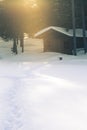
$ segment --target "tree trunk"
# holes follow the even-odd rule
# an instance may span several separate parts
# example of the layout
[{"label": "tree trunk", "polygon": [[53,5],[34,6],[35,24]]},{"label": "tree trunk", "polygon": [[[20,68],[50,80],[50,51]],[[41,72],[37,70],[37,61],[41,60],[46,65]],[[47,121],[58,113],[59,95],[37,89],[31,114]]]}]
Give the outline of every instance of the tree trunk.
[{"label": "tree trunk", "polygon": [[22,48],[22,52],[24,52],[24,37],[23,32],[20,36],[20,45]]},{"label": "tree trunk", "polygon": [[76,13],[75,6],[75,0],[72,0],[72,19],[73,31],[73,54],[76,55],[77,55],[76,48],[76,18],[75,11]]},{"label": "tree trunk", "polygon": [[15,37],[13,40],[13,52],[17,54],[18,54],[17,47],[17,42],[16,44],[17,41]]},{"label": "tree trunk", "polygon": [[84,2],[85,1],[81,0],[81,5],[82,17],[82,23],[83,31],[83,35],[84,47],[84,52],[87,53],[87,45],[86,42],[87,44],[86,37],[86,29],[85,16],[84,3]]},{"label": "tree trunk", "polygon": [[18,46],[18,41],[19,41],[17,36],[17,44]]}]

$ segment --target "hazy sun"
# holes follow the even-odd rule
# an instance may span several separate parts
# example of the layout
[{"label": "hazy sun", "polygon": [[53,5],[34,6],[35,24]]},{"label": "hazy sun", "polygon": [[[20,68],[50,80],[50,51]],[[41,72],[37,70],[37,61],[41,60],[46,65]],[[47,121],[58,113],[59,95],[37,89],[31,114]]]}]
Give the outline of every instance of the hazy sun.
[{"label": "hazy sun", "polygon": [[37,7],[37,3],[36,0],[24,0],[26,6],[27,5],[28,5],[33,8]]}]

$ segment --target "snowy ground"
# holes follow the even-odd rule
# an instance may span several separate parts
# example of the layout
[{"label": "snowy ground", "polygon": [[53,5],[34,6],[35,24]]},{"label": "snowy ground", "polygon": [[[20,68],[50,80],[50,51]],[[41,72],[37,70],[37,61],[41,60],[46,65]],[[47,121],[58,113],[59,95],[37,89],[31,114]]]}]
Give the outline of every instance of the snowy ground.
[{"label": "snowy ground", "polygon": [[[0,46],[0,130],[87,130],[87,55],[82,54],[75,57],[56,53],[42,53],[40,52],[42,47],[42,45],[37,47],[37,50],[35,52],[35,47],[31,45],[32,50],[27,44],[25,44],[25,50],[26,50],[24,54],[19,53],[18,55],[15,55],[10,52],[11,43],[3,43],[3,41],[1,41]],[[58,57],[62,56],[64,59],[60,61]],[[37,44],[38,41],[34,42]],[[25,43],[28,43],[28,41],[26,42]]]}]

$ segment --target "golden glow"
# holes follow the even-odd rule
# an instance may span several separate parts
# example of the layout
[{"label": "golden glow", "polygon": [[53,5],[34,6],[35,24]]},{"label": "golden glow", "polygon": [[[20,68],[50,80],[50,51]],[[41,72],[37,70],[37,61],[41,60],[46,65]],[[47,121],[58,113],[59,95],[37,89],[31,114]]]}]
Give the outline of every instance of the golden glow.
[{"label": "golden glow", "polygon": [[32,7],[33,8],[37,7],[37,3],[36,0],[24,0],[25,5],[28,6]]},{"label": "golden glow", "polygon": [[[36,0],[18,0],[20,1],[10,0],[12,1],[7,1],[3,3],[6,5],[7,8],[7,6],[11,8],[15,8],[19,7],[22,8],[23,7],[25,9],[36,8],[37,7],[37,3]],[[1,1],[2,0],[0,0],[0,1]]]}]

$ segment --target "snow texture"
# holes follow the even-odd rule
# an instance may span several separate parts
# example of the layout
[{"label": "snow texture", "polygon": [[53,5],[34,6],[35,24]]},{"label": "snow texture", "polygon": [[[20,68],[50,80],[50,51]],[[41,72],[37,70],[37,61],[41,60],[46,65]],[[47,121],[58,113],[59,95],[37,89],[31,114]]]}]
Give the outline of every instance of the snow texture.
[{"label": "snow texture", "polygon": [[[5,43],[1,40],[0,47],[0,58],[1,56],[0,63],[0,130],[87,130],[87,55],[85,55],[81,52],[78,56],[73,56],[65,55],[57,53],[42,53],[42,41],[30,39],[25,39],[25,53],[21,54],[20,49],[19,50],[19,54],[17,55],[12,54],[9,50],[12,45],[11,41],[10,43]],[[62,57],[62,60],[60,60],[60,57]],[[30,42],[32,43],[30,47]],[[29,47],[28,45],[27,43],[29,43]],[[35,50],[36,47],[36,52]]]}]

